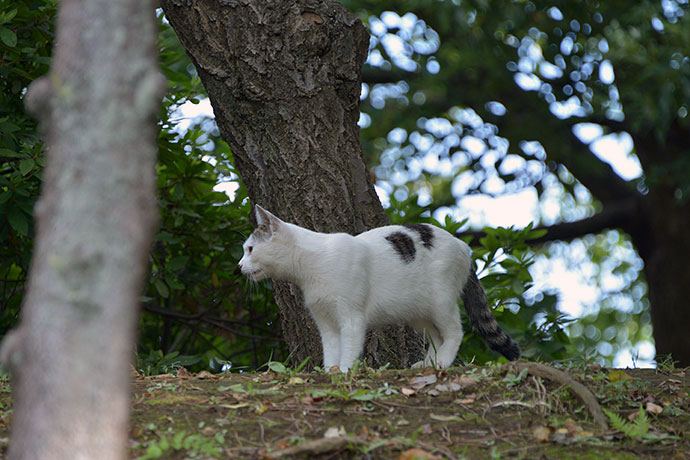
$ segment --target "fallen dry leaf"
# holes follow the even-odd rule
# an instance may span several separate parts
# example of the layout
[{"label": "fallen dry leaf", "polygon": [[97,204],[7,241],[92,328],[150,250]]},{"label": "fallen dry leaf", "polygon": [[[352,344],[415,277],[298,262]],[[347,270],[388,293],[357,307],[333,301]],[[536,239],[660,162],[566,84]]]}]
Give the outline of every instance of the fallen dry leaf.
[{"label": "fallen dry leaf", "polygon": [[255,407],[254,411],[257,415],[261,415],[267,411],[268,409],[265,405],[260,403],[256,406]]},{"label": "fallen dry leaf", "polygon": [[215,435],[217,431],[216,429],[211,426],[205,426],[201,431],[202,434],[207,437],[211,437]]},{"label": "fallen dry leaf", "polygon": [[434,374],[422,375],[414,377],[410,380],[410,385],[414,390],[419,390],[423,388],[436,382],[437,380],[435,373]]},{"label": "fallen dry leaf", "polygon": [[149,378],[151,379],[158,380],[170,378],[174,378],[174,375],[170,373],[165,373],[167,374],[162,374],[150,376]]},{"label": "fallen dry leaf", "polygon": [[571,418],[566,419],[566,425],[567,433],[571,436],[575,434],[576,433],[582,432],[582,428],[577,425],[575,421]]},{"label": "fallen dry leaf", "polygon": [[205,370],[202,370],[195,376],[199,379],[211,379],[216,378],[214,375],[209,372]]},{"label": "fallen dry leaf", "polygon": [[453,381],[457,384],[462,388],[468,388],[473,386],[477,384],[478,382],[478,378],[469,376],[463,375]]},{"label": "fallen dry leaf", "polygon": [[347,436],[347,433],[343,426],[339,427],[341,428],[335,427],[329,427],[324,434],[323,438],[333,438],[338,437]]},{"label": "fallen dry leaf", "polygon": [[616,371],[611,371],[608,375],[608,377],[609,381],[614,382],[624,380],[629,380],[633,378],[623,370],[614,370]]},{"label": "fallen dry leaf", "polygon": [[651,402],[647,402],[645,406],[645,410],[650,413],[657,415],[662,413],[663,409],[662,407],[656,404]]},{"label": "fallen dry leaf", "polygon": [[429,417],[433,420],[445,422],[452,421],[462,421],[462,418],[458,416],[454,415],[438,415],[431,413]]},{"label": "fallen dry leaf", "polygon": [[280,377],[279,376],[275,371],[269,370],[265,372],[258,375],[259,380],[262,382],[268,382],[276,380]]},{"label": "fallen dry leaf", "polygon": [[551,440],[554,442],[561,443],[566,443],[568,440],[568,429],[566,428],[560,428],[556,430]]},{"label": "fallen dry leaf", "polygon": [[544,443],[548,441],[550,437],[551,432],[549,428],[545,426],[536,426],[532,431],[533,436],[535,440]]},{"label": "fallen dry leaf", "polygon": [[418,393],[417,392],[410,388],[404,387],[402,388],[401,389],[401,393],[404,395],[409,397],[414,396]]},{"label": "fallen dry leaf", "polygon": [[237,404],[231,404],[233,405],[227,404],[221,404],[218,406],[230,409],[237,409],[249,406],[249,403],[239,403]]},{"label": "fallen dry leaf", "polygon": [[288,384],[303,384],[305,383],[304,379],[303,379],[299,377],[291,377],[288,382]]},{"label": "fallen dry leaf", "polygon": [[451,391],[455,392],[460,390],[461,389],[461,385],[455,382],[448,382],[450,383],[445,383],[437,385],[435,388],[438,392],[451,392]]},{"label": "fallen dry leaf", "polygon": [[179,378],[186,379],[191,377],[192,375],[186,368],[182,367],[177,370],[177,377]]},{"label": "fallen dry leaf", "polygon": [[413,448],[402,452],[398,460],[440,460],[440,457],[439,457],[421,449],[417,448]]}]

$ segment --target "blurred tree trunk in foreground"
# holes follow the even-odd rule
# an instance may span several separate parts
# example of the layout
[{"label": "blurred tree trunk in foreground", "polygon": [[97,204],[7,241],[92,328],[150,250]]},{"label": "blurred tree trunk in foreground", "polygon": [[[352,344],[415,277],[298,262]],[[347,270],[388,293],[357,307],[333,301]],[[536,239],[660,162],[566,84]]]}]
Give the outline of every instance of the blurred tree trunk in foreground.
[{"label": "blurred tree trunk in foreground", "polygon": [[[369,172],[363,160],[358,128],[361,69],[367,53],[369,36],[359,19],[334,1],[315,0],[222,2],[218,0],[207,0],[189,3],[166,0],[161,2],[166,15],[193,61],[211,100],[221,134],[230,146],[239,172],[253,202],[260,204],[283,219],[317,231],[358,233],[388,222],[375,192]],[[284,335],[296,363],[311,356],[310,367],[321,361],[320,337],[295,287],[287,283],[274,282],[276,300],[280,308]],[[365,352],[368,363],[375,366],[389,362],[395,367],[406,367],[421,357],[421,340],[410,328],[392,327],[370,334]]]},{"label": "blurred tree trunk in foreground", "polygon": [[153,1],[63,0],[59,5],[57,43],[50,74],[32,83],[25,99],[26,107],[39,121],[47,147],[47,165],[40,199],[36,208],[37,238],[20,325],[5,338],[1,356],[13,374],[14,405],[9,459],[125,459],[130,396],[129,364],[133,353],[140,292],[146,271],[147,255],[158,218],[154,195],[155,119],[164,85],[157,68],[156,29]]}]

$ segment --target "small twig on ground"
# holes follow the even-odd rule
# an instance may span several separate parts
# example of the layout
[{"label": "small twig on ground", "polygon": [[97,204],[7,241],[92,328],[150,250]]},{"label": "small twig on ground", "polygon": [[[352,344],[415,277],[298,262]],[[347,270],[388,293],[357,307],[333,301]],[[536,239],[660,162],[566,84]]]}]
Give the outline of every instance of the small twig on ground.
[{"label": "small twig on ground", "polygon": [[262,443],[265,443],[265,431],[262,423],[260,422],[259,421],[260,434],[260,438]]},{"label": "small twig on ground", "polygon": [[545,414],[552,409],[551,404],[549,396],[540,378],[533,375],[532,380],[535,385],[537,396],[537,400],[545,405],[538,411],[542,414]]},{"label": "small twig on ground", "polygon": [[503,401],[495,403],[489,406],[484,410],[484,414],[490,409],[498,407],[511,406],[519,406],[534,409],[538,406],[546,406],[547,408],[551,408],[548,404],[542,401],[538,401],[534,403],[527,403],[520,401],[513,401],[507,400],[509,401]]},{"label": "small twig on ground", "polygon": [[264,454],[263,458],[268,459],[275,459],[288,456],[299,455],[317,455],[341,449],[353,444],[362,444],[365,442],[357,438],[352,437],[338,436],[340,437],[324,438],[311,441],[302,442],[297,445],[269,452]]},{"label": "small twig on ground", "polygon": [[429,452],[433,452],[434,450],[442,454],[447,458],[452,460],[458,457],[449,449],[443,446],[435,445],[431,445],[424,443],[420,441],[417,441],[416,445],[420,446]]},{"label": "small twig on ground", "polygon": [[532,374],[561,384],[569,386],[573,393],[583,402],[590,412],[595,422],[603,429],[608,429],[608,422],[594,394],[584,385],[578,382],[564,372],[541,363],[531,362],[517,362],[506,365],[519,371],[526,369]]}]

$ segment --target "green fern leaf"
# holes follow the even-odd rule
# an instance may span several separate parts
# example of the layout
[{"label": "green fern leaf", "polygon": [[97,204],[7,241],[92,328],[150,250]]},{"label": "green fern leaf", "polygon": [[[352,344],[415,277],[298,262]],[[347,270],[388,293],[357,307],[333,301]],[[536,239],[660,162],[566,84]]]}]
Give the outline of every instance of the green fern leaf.
[{"label": "green fern leaf", "polygon": [[626,423],[619,415],[608,410],[604,408],[603,411],[609,419],[612,428],[618,431],[624,432],[625,427]]},{"label": "green fern leaf", "polygon": [[632,424],[637,438],[642,438],[648,434],[650,426],[650,422],[642,405],[640,405],[637,416]]},{"label": "green fern leaf", "polygon": [[602,409],[609,419],[612,428],[622,433],[627,437],[635,439],[641,439],[647,436],[650,426],[649,420],[642,406],[640,406],[637,416],[632,423],[625,421],[621,416],[606,409]]}]

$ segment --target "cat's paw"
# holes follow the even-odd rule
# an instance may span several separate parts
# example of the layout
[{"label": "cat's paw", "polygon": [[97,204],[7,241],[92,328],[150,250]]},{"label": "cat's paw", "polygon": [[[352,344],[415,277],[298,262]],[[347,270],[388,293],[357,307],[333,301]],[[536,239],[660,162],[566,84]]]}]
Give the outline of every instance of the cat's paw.
[{"label": "cat's paw", "polygon": [[426,361],[422,360],[415,363],[411,366],[412,369],[416,369],[428,367],[425,362]]}]

